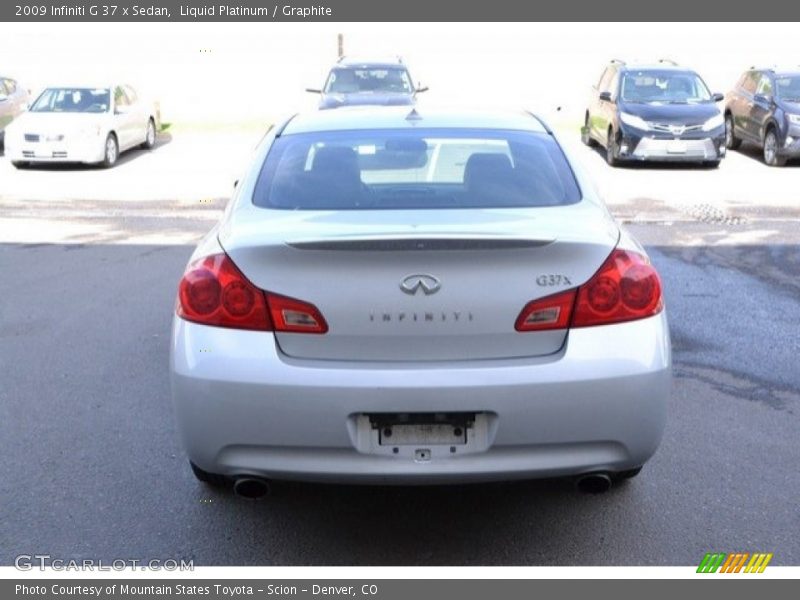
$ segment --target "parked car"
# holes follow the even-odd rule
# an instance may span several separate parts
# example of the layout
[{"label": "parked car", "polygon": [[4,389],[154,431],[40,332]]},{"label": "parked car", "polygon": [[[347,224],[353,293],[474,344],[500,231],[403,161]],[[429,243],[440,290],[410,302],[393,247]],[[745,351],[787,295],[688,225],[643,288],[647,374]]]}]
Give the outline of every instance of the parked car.
[{"label": "parked car", "polygon": [[604,147],[607,161],[613,167],[625,161],[651,161],[696,162],[717,166],[725,154],[725,134],[723,114],[715,104],[723,99],[722,94],[712,94],[700,76],[692,70],[664,61],[654,65],[630,65],[616,59],[607,66],[593,91],[585,116],[582,138],[587,145],[598,143]]},{"label": "parked car", "polygon": [[327,109],[350,105],[411,105],[415,103],[416,94],[426,91],[428,87],[416,86],[412,83],[411,75],[401,59],[377,61],[353,59],[342,57],[331,69],[322,89],[306,89],[310,92],[321,94],[319,109]]},{"label": "parked car", "polygon": [[29,94],[27,90],[19,84],[16,80],[6,77],[0,75],[0,142],[3,142],[6,127],[27,109],[29,98]]},{"label": "parked car", "polygon": [[221,222],[198,244],[179,283],[171,346],[171,382],[178,427],[197,478],[218,485],[233,480],[236,492],[250,497],[264,494],[269,479],[407,484],[576,476],[584,490],[599,491],[638,472],[660,444],[671,381],[670,343],[659,277],[642,247],[614,221],[587,178],[544,122],[528,113],[411,110],[407,107],[354,107],[299,115],[277,126],[262,141]]},{"label": "parked car", "polygon": [[762,148],[764,162],[771,166],[784,166],[788,159],[800,157],[800,68],[781,70],[772,68],[760,69],[753,68],[742,74],[734,89],[727,94],[725,106],[726,132],[726,144],[729,149],[737,149],[743,141],[751,142]]},{"label": "parked car", "polygon": [[116,163],[120,153],[137,146],[149,149],[155,145],[158,117],[157,107],[140,99],[136,91],[129,85],[118,84],[109,86],[87,87],[49,87],[42,92],[28,111],[9,126],[6,138],[6,154],[17,168],[33,163],[74,162],[94,164],[110,167]]}]

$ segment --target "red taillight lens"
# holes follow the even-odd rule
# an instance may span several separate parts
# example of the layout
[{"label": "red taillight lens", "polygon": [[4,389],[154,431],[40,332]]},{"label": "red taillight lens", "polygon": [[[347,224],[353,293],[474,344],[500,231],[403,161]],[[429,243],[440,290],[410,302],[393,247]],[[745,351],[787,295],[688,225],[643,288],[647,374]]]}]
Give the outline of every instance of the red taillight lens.
[{"label": "red taillight lens", "polygon": [[516,322],[515,329],[522,332],[561,329],[568,328],[577,291],[573,289],[528,303],[523,309]]},{"label": "red taillight lens", "polygon": [[538,331],[607,324],[644,318],[657,314],[663,307],[660,278],[657,273],[645,257],[633,252],[618,249],[613,251],[593,277],[580,287],[533,301],[525,306],[516,321],[515,328],[519,332]]},{"label": "red taillight lens", "polygon": [[311,304],[291,298],[273,294],[268,294],[268,301],[271,315],[276,331],[311,333],[323,334],[328,331],[327,323],[317,308]]},{"label": "red taillight lens", "polygon": [[272,330],[264,292],[249,282],[233,263],[227,255],[219,254],[203,258],[189,265],[179,284],[178,304],[177,311],[178,315],[187,320],[208,325],[235,328],[267,331]]},{"label": "red taillight lens", "polygon": [[595,275],[587,282],[579,288],[571,326],[580,327],[621,322],[644,318],[657,314],[663,307],[660,278],[645,256],[632,252],[618,249],[613,251]]},{"label": "red taillight lens", "polygon": [[295,299],[265,292],[254,285],[241,273],[230,258],[223,253],[200,259],[189,265],[179,284],[177,314],[187,320],[207,325],[250,330],[310,333],[326,333],[328,329],[327,323],[314,305]]}]

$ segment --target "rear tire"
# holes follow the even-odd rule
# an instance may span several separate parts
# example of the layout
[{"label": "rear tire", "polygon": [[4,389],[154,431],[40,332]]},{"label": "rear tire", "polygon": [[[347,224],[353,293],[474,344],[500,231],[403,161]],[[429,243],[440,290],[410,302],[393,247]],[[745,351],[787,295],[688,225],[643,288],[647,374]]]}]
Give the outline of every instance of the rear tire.
[{"label": "rear tire", "polygon": [[226,476],[208,472],[200,468],[192,462],[190,460],[190,466],[196,479],[212,487],[220,487],[227,486],[230,481]]},{"label": "rear tire", "polygon": [[766,132],[763,143],[763,157],[764,161],[768,166],[779,167],[784,166],[787,162],[785,157],[781,157],[778,153],[779,146],[777,134],[774,127],[770,127]]},{"label": "rear tire", "polygon": [[606,161],[609,166],[616,167],[620,166],[619,151],[616,135],[612,128],[609,128],[606,146]]},{"label": "rear tire", "polygon": [[726,131],[725,144],[727,149],[734,150],[738,149],[743,141],[735,136],[733,115],[729,114],[725,116],[725,123]]},{"label": "rear tire", "polygon": [[106,139],[104,147],[104,160],[100,163],[103,168],[110,168],[115,165],[119,156],[119,147],[117,139],[113,133],[109,133]]},{"label": "rear tire", "polygon": [[155,145],[156,141],[156,137],[155,122],[151,117],[148,121],[145,140],[142,144],[141,147],[146,150],[151,150]]},{"label": "rear tire", "polygon": [[590,121],[590,116],[588,112],[587,112],[584,125],[581,131],[581,139],[582,143],[591,148],[596,147],[596,142],[591,136],[589,123]]}]

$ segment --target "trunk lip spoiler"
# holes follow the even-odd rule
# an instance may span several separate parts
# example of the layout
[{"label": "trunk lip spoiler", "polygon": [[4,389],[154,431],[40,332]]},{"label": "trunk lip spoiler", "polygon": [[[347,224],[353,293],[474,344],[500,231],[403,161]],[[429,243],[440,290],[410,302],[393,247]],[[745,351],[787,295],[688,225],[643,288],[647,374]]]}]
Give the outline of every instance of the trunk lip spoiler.
[{"label": "trunk lip spoiler", "polygon": [[472,234],[448,235],[394,234],[390,235],[373,235],[336,237],[325,239],[305,239],[283,242],[287,246],[301,250],[337,250],[341,251],[356,250],[380,250],[387,251],[410,250],[427,251],[434,250],[502,250],[543,247],[555,242],[557,238],[535,238],[520,236],[498,235],[476,235]]}]

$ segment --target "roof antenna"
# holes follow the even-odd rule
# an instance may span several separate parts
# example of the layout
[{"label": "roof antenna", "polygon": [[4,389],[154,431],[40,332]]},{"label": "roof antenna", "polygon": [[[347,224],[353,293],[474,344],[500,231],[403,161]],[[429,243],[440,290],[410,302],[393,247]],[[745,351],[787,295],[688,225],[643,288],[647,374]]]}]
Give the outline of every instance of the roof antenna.
[{"label": "roof antenna", "polygon": [[416,111],[416,108],[412,108],[412,109],[408,114],[406,117],[407,122],[408,121],[413,121],[422,120],[422,116]]}]

